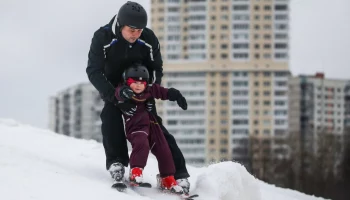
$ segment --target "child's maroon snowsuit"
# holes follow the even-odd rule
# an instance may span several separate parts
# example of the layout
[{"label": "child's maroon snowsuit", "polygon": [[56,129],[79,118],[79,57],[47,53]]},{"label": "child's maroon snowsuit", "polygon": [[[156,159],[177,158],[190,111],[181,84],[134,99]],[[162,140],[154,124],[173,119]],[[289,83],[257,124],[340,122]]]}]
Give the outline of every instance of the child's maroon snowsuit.
[{"label": "child's maroon snowsuit", "polygon": [[[146,110],[146,101],[153,97],[157,99],[168,100],[168,89],[164,88],[157,84],[153,84],[152,86],[148,86],[142,94],[136,94],[131,100],[135,102],[137,106],[136,113],[131,117],[123,114],[125,122],[125,131],[127,139],[132,145],[132,152],[130,158],[130,167],[133,168],[135,167],[144,168],[146,165],[150,149],[156,157],[158,161],[158,167],[160,172],[160,176],[163,177],[174,175],[175,171],[175,167],[170,149],[162,131],[155,117]],[[117,88],[116,93],[115,93],[118,100],[122,100],[119,95],[121,86]]]}]

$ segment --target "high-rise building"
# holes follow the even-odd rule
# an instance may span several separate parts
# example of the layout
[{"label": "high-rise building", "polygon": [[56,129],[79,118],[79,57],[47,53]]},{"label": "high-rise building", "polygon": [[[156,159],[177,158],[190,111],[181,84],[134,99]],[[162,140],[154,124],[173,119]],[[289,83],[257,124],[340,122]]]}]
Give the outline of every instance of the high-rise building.
[{"label": "high-rise building", "polygon": [[[259,153],[264,152],[282,152],[279,145],[275,143],[275,136],[286,136],[288,127],[288,79],[290,75],[288,66],[289,50],[289,0],[151,0],[152,28],[158,37],[164,62],[165,77],[162,85],[168,87],[175,87],[184,93],[189,102],[188,111],[181,111],[171,102],[162,102],[159,109],[166,127],[173,133],[188,162],[193,162],[200,165],[214,161],[229,160],[237,160],[248,166],[250,157],[256,158],[254,165],[257,170],[259,166]],[[252,151],[250,137],[254,137],[257,144],[265,144],[268,148],[256,148]]]},{"label": "high-rise building", "polygon": [[308,76],[302,75],[298,77],[292,77],[289,82],[290,116],[289,126],[291,127],[290,131],[300,135],[301,139],[308,144],[306,145],[310,151],[314,151],[317,146],[314,145],[317,139],[317,134],[322,132],[342,135],[349,121],[349,81],[347,80],[325,79],[323,73],[319,73],[314,76]]},{"label": "high-rise building", "polygon": [[342,152],[346,146],[349,137],[350,107],[350,94],[349,96],[350,80],[326,79],[323,73],[316,73],[316,76],[311,76],[301,75],[297,77],[291,77],[289,81],[289,130],[291,135],[289,144],[293,149],[293,168],[295,176],[294,178],[295,184],[301,187],[303,183],[303,180],[309,171],[314,169],[315,165],[329,166],[333,166],[334,173],[336,172],[342,159]]},{"label": "high-rise building", "polygon": [[49,128],[55,132],[61,134],[78,138],[93,139],[98,141],[102,141],[102,136],[100,130],[100,114],[102,109],[103,103],[96,89],[89,83],[85,83],[83,84],[79,84],[68,88],[60,92],[55,96],[50,97],[49,104]]}]

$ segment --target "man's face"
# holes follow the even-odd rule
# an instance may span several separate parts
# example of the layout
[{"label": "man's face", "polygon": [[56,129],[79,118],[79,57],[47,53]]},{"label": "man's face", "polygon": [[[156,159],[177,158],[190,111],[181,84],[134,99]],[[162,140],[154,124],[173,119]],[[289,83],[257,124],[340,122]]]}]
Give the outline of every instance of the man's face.
[{"label": "man's face", "polygon": [[122,35],[126,41],[127,40],[130,43],[134,43],[140,36],[143,30],[144,29],[135,29],[128,26],[124,26],[121,31]]}]

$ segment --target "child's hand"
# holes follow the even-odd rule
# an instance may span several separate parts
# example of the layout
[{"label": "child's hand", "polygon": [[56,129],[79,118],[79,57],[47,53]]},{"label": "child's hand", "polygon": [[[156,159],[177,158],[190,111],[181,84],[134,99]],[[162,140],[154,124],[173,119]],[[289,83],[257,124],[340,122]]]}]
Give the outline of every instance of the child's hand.
[{"label": "child's hand", "polygon": [[178,90],[173,88],[169,88],[168,91],[168,99],[171,101],[177,101],[177,103],[183,110],[187,110],[187,102],[186,100]]},{"label": "child's hand", "polygon": [[120,93],[119,94],[122,99],[126,100],[130,99],[135,95],[131,88],[127,86],[123,86],[120,90]]},{"label": "child's hand", "polygon": [[181,96],[177,99],[177,103],[183,110],[187,110],[187,102],[185,98],[180,94]]}]

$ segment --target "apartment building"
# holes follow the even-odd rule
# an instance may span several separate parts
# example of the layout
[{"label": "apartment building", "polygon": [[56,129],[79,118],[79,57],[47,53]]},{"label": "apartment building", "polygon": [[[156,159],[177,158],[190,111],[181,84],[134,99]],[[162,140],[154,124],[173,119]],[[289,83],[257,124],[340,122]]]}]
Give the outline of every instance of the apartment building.
[{"label": "apartment building", "polygon": [[[181,111],[171,102],[160,103],[159,110],[162,114],[165,125],[174,135],[188,162],[199,165],[224,160],[236,160],[248,166],[250,157],[258,155],[264,150],[256,147],[254,152],[249,151],[251,145],[250,138],[254,137],[256,142],[267,144],[265,151],[272,151],[283,152],[278,149],[282,145],[276,145],[273,139],[276,135],[285,135],[288,131],[288,79],[290,75],[288,66],[289,52],[289,0],[283,0],[151,0],[152,28],[158,37],[164,61],[165,75],[163,85],[167,87],[175,87],[183,92],[189,103],[188,111]],[[255,166],[259,168],[259,156],[256,156]]]},{"label": "apartment building", "polygon": [[89,83],[85,83],[83,84],[78,84],[59,92],[57,95],[50,97],[49,102],[49,128],[53,131],[57,133],[78,138],[91,139],[98,141],[102,141],[102,137],[100,129],[100,114],[103,106],[103,102],[100,97],[96,89]]},{"label": "apartment building", "polygon": [[318,73],[314,76],[309,76],[303,75],[296,77],[292,77],[289,82],[290,116],[289,126],[291,127],[291,131],[297,134],[300,134],[304,141],[308,143],[306,146],[310,148],[315,148],[314,142],[317,140],[317,133],[324,132],[341,135],[343,134],[348,123],[349,117],[349,81],[347,80],[325,79],[324,74]]}]

